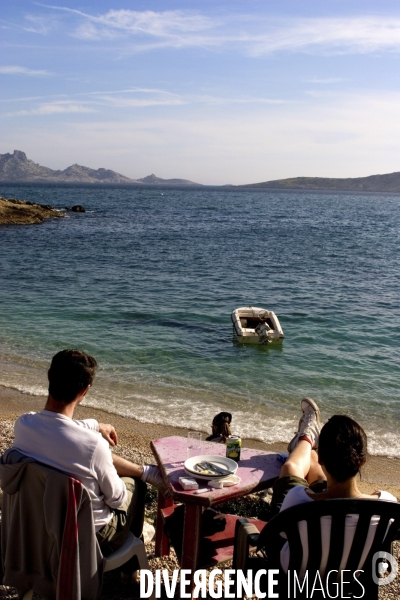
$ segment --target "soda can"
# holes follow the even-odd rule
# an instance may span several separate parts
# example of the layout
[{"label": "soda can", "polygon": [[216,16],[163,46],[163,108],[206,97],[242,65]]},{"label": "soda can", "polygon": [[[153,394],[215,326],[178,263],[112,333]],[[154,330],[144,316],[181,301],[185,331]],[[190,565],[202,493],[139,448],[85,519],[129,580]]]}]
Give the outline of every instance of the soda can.
[{"label": "soda can", "polygon": [[226,443],[226,457],[238,462],[240,461],[241,451],[242,442],[240,437],[232,435],[227,438]]}]

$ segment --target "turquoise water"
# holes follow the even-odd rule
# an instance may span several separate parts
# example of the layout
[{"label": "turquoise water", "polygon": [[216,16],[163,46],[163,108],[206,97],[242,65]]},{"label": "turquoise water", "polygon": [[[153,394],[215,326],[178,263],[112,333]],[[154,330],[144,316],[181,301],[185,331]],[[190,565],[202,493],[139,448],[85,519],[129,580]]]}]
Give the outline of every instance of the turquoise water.
[{"label": "turquoise water", "polygon": [[[34,395],[46,392],[46,368],[53,353],[65,347],[80,347],[97,357],[101,369],[86,403],[143,420],[195,427],[208,431],[212,416],[221,409],[234,412],[234,432],[268,441],[287,440],[296,426],[300,398],[307,394],[319,401],[323,417],[343,411],[358,419],[370,435],[370,449],[375,453],[400,456],[399,307],[400,286],[399,251],[400,196],[259,191],[124,188],[112,187],[2,185],[0,195],[62,206],[81,203],[89,212],[47,222],[39,226],[9,226],[1,228],[0,291],[0,383]],[[233,342],[230,314],[235,307],[251,304],[276,311],[286,335],[283,344],[264,347],[239,346]]]}]

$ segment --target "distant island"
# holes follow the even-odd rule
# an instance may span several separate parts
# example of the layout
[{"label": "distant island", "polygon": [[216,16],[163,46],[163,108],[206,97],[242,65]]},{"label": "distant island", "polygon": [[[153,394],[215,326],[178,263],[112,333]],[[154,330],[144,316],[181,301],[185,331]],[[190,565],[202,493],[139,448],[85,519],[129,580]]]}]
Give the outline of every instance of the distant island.
[{"label": "distant island", "polygon": [[76,183],[99,184],[125,184],[148,185],[177,186],[197,186],[202,187],[202,185],[183,179],[162,179],[153,174],[141,179],[131,179],[109,169],[99,168],[97,170],[75,164],[63,170],[53,170],[47,167],[42,166],[28,159],[25,153],[19,150],[14,150],[13,154],[0,154],[0,182],[5,183]]},{"label": "distant island", "polygon": [[[25,153],[15,149],[13,153],[0,154],[0,183],[65,183],[142,185],[157,186],[181,186],[204,187],[204,185],[184,179],[175,178],[171,179],[162,179],[153,174],[140,179],[132,179],[109,169],[101,168],[97,170],[75,164],[63,170],[54,170],[40,165],[28,159]],[[336,178],[302,177],[274,180],[257,183],[238,185],[212,186],[223,189],[286,190],[330,191],[347,192],[377,192],[400,193],[400,172],[356,178]]]},{"label": "distant island", "polygon": [[396,172],[390,174],[378,175],[356,178],[330,178],[308,177],[301,177],[269,181],[260,183],[235,186],[233,188],[252,189],[299,190],[322,191],[359,192],[385,192],[400,193],[400,172]]}]

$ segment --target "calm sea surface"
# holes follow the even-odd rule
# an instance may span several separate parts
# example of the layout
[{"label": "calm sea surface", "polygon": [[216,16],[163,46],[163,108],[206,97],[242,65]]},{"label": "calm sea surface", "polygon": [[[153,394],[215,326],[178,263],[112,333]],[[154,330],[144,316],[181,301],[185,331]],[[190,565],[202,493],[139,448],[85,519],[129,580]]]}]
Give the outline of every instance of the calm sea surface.
[{"label": "calm sea surface", "polygon": [[[66,347],[80,347],[97,357],[101,369],[86,403],[144,421],[182,425],[208,431],[213,414],[223,409],[234,413],[234,432],[268,441],[288,440],[295,428],[301,396],[310,395],[320,404],[323,419],[336,412],[347,413],[362,422],[370,438],[370,451],[400,457],[400,337],[399,196],[294,192],[128,188],[110,187],[2,185],[0,195],[62,206],[80,203],[89,211],[35,226],[8,226],[0,228],[0,384],[35,395],[46,392],[46,368],[54,352]],[[283,345],[262,347],[241,346],[233,343],[230,313],[235,307],[251,304],[276,311],[286,335]]]}]

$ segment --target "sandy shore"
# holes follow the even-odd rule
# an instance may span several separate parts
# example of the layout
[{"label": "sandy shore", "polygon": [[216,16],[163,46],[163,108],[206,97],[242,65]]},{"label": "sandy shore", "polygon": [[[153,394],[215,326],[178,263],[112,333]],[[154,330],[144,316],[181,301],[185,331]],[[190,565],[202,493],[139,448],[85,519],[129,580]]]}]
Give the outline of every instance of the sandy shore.
[{"label": "sandy shore", "polygon": [[[150,440],[175,435],[187,436],[187,429],[156,424],[140,422],[134,419],[123,417],[90,407],[79,406],[75,414],[76,418],[95,418],[99,421],[114,424],[119,437],[119,445],[124,456],[136,462],[154,462],[150,447]],[[381,456],[370,456],[362,474],[360,488],[367,493],[378,489],[385,489],[400,499],[400,460]],[[0,420],[13,421],[24,412],[41,410],[45,404],[46,398],[32,396],[0,386]],[[243,439],[243,446],[281,452],[286,450],[286,443],[269,444],[256,440]]]}]

